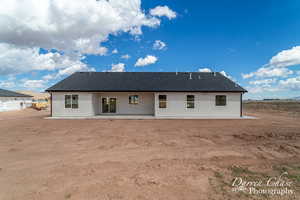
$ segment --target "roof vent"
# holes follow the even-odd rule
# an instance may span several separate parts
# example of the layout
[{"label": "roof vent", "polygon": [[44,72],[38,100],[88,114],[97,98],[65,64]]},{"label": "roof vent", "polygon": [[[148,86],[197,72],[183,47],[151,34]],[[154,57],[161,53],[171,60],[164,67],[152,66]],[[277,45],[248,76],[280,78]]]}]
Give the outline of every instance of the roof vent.
[{"label": "roof vent", "polygon": [[192,77],[192,73],[188,74],[190,75],[189,78],[191,81]]},{"label": "roof vent", "polygon": [[216,76],[216,72],[213,72],[214,76]]},{"label": "roof vent", "polygon": [[201,77],[202,76],[198,75],[198,79],[201,79]]}]

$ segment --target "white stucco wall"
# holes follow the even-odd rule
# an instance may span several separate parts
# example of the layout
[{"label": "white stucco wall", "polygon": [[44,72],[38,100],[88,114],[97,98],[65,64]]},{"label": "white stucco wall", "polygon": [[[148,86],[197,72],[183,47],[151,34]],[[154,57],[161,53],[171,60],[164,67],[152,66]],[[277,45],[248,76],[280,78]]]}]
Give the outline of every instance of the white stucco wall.
[{"label": "white stucco wall", "polygon": [[[103,93],[98,93],[94,94],[98,100],[98,103],[96,102],[99,105],[97,114],[103,114],[102,111],[102,98],[110,97],[112,98],[116,98],[117,100],[117,105],[116,114],[133,115],[153,115],[154,113],[154,93],[140,92],[136,93],[116,92],[107,92]],[[138,95],[139,97],[139,103],[137,104],[129,104],[129,96],[132,95]]]},{"label": "white stucco wall", "polygon": [[[147,115],[154,114],[154,93],[127,93],[121,92],[117,93],[111,92],[100,93],[68,92],[69,93],[61,92],[52,92],[52,116],[56,117],[67,116],[92,116],[102,114],[102,97],[109,97],[117,99],[117,106],[116,113],[106,113],[110,115],[114,114],[134,115],[132,114],[140,115]],[[78,96],[79,107],[76,109],[69,108],[65,108],[65,95],[77,94]],[[129,103],[129,95],[139,95],[139,104],[134,105]]]},{"label": "white stucco wall", "polygon": [[[56,92],[52,94],[52,116],[56,117],[61,116],[83,116],[106,115],[102,113],[102,98],[110,97],[117,99],[117,104],[116,115],[120,114],[127,115],[154,115],[160,117],[236,117],[240,117],[240,93],[178,93],[174,92],[164,93],[136,93],[116,92],[94,93],[75,92],[61,93]],[[79,109],[65,108],[65,94],[77,94],[79,97]],[[215,95],[226,95],[227,99],[227,103],[226,106],[215,106]],[[158,94],[163,94],[167,95],[167,108],[159,108],[158,99]],[[195,108],[186,108],[186,95],[190,95],[188,94],[195,95]],[[139,104],[129,104],[129,95],[139,95]],[[110,115],[114,113],[107,113]]]},{"label": "white stucco wall", "polygon": [[[92,98],[92,93],[76,92],[66,92],[68,93],[62,92],[53,92],[52,95],[52,116],[58,116],[56,117],[67,116],[91,116],[95,115],[95,112],[93,107]],[[65,108],[65,95],[68,95],[78,95],[78,101],[79,105],[77,109],[71,108]]]},{"label": "white stucco wall", "polygon": [[0,112],[2,111],[6,111],[19,110],[24,109],[31,106],[32,100],[32,98],[30,97],[0,97]]},{"label": "white stucco wall", "polygon": [[[240,117],[240,93],[155,93],[155,115],[159,117],[159,116],[164,117],[168,116],[173,117],[173,116],[184,117]],[[215,95],[226,95],[227,102],[226,106],[215,106]],[[186,95],[195,95],[195,108],[186,108]],[[159,108],[159,104],[158,97],[159,94],[167,95],[167,108]]]}]

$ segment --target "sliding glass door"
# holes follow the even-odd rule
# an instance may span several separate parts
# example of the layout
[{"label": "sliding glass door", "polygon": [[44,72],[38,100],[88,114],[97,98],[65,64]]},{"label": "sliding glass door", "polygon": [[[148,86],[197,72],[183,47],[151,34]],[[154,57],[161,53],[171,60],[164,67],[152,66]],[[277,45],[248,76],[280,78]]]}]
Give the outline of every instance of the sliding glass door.
[{"label": "sliding glass door", "polygon": [[116,113],[116,98],[102,98],[102,113]]}]

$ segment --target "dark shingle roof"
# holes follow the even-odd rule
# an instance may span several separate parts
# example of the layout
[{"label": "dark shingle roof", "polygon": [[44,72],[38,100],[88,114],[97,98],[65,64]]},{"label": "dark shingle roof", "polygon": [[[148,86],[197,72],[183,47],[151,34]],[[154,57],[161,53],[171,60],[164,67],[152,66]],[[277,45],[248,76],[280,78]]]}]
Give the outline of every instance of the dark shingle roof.
[{"label": "dark shingle roof", "polygon": [[31,97],[33,96],[28,95],[15,92],[7,90],[1,89],[0,90],[0,97]]},{"label": "dark shingle roof", "polygon": [[87,91],[91,92],[102,91],[111,91],[120,92],[131,91],[162,92],[162,91],[169,92],[247,92],[247,91],[220,73],[206,72],[154,72],[77,72],[47,89],[48,92],[61,91]]}]

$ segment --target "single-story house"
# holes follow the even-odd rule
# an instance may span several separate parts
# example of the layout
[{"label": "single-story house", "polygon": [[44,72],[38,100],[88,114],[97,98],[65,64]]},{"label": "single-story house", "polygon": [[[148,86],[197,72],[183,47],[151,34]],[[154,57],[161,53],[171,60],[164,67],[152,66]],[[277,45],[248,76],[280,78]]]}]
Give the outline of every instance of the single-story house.
[{"label": "single-story house", "polygon": [[151,115],[158,118],[169,117],[186,118],[184,117],[231,118],[242,117],[242,95],[247,91],[237,84],[228,78],[217,72],[77,72],[45,90],[51,94],[51,116],[56,117],[84,117],[102,115]]},{"label": "single-story house", "polygon": [[16,91],[23,94],[26,94],[32,96],[32,108],[37,109],[35,110],[50,109],[50,94],[47,92],[39,92],[24,90],[19,90],[21,91]]},{"label": "single-story house", "polygon": [[50,101],[50,94],[47,92],[38,92],[26,90],[17,90],[19,91],[15,91],[22,94],[26,94],[27,95],[32,96],[33,103],[34,102],[39,102]]},{"label": "single-story house", "polygon": [[3,111],[19,110],[24,109],[31,106],[32,100],[32,96],[24,94],[11,91],[2,89],[0,89],[0,112]]}]

